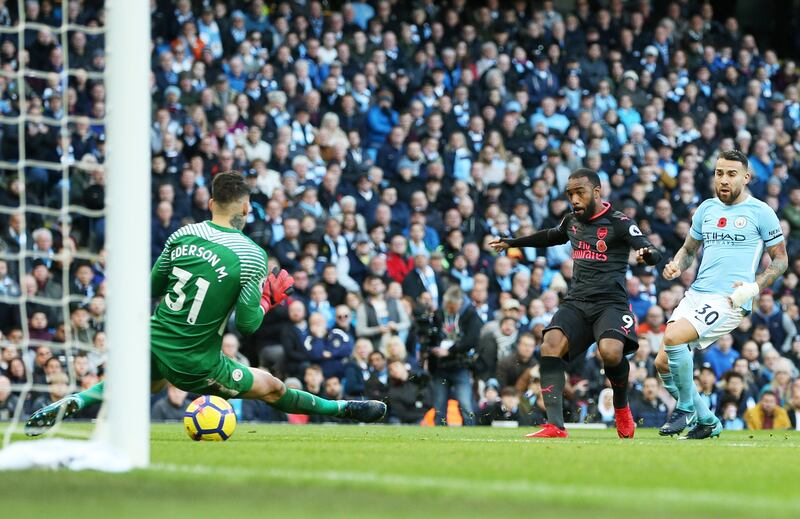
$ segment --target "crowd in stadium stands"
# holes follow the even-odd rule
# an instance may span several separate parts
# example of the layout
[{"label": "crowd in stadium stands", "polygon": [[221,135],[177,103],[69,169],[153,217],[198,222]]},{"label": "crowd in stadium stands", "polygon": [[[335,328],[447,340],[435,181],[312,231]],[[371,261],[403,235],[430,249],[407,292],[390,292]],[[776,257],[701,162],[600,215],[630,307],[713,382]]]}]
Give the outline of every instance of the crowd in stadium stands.
[{"label": "crowd in stadium stands", "polygon": [[[544,250],[524,249],[497,256],[486,244],[494,236],[518,236],[556,225],[570,207],[562,194],[569,171],[584,166],[600,172],[604,197],[634,220],[668,261],[685,240],[693,210],[712,194],[711,177],[718,151],[737,148],[748,154],[753,175],[749,190],[778,213],[788,242],[790,269],[774,286],[763,291],[740,327],[695,357],[697,386],[728,429],[800,428],[800,285],[800,75],[796,64],[742,30],[736,17],[719,17],[710,3],[691,0],[670,2],[577,0],[572,10],[556,10],[552,1],[378,1],[324,4],[319,1],[152,0],[152,214],[130,215],[152,220],[152,259],[156,259],[169,235],[186,223],[208,219],[211,178],[219,171],[241,170],[251,186],[252,212],[244,232],[267,251],[270,262],[292,272],[296,288],[288,304],[269,313],[257,334],[241,337],[232,326],[223,339],[223,353],[245,363],[269,368],[292,386],[331,398],[385,398],[391,423],[430,423],[435,390],[419,332],[427,312],[440,306],[448,287],[458,286],[482,322],[466,357],[474,415],[463,416],[464,423],[507,421],[539,425],[544,419],[537,358],[543,330],[569,287],[573,266],[569,244]],[[0,306],[0,325],[5,343],[0,360],[0,419],[7,419],[18,403],[27,411],[62,396],[71,382],[87,388],[104,375],[104,219],[77,213],[58,219],[30,211],[1,216],[0,295],[37,297],[22,311],[8,300]],[[0,48],[0,111],[6,116],[27,115],[22,144],[12,123],[2,125],[1,160],[16,162],[21,143],[28,158],[69,166],[68,175],[35,165],[3,171],[0,203],[8,208],[26,203],[59,208],[66,188],[71,202],[93,210],[104,208],[105,156],[105,86],[90,73],[104,70],[104,36],[74,27],[63,42],[57,29],[65,15],[71,23],[99,27],[105,18],[97,0],[70,1],[66,14],[55,0],[25,1],[26,19],[54,27],[25,29],[23,50],[16,35],[3,36]],[[672,283],[660,277],[661,267],[632,266],[626,285],[638,320],[639,350],[631,359],[632,412],[641,427],[661,426],[674,404],[657,379],[653,363],[667,320],[697,271],[693,267]],[[592,351],[570,365],[564,405],[568,421],[614,424],[611,390]],[[154,400],[153,419],[181,418],[188,395],[172,387]],[[306,416],[284,416],[261,403],[233,401],[242,419],[308,421]],[[67,359],[57,344],[71,339],[97,348]],[[0,0],[0,25],[11,26],[17,22],[16,3]],[[23,65],[50,75],[28,76],[24,87],[9,75]],[[69,250],[100,252],[93,261],[61,261]],[[17,385],[32,381],[50,389],[28,394],[24,403]],[[68,308],[45,303],[63,294],[78,296]],[[51,120],[67,115],[75,118],[63,128]],[[462,422],[457,408],[450,408],[449,421]],[[24,262],[12,256],[22,250],[32,253]],[[16,348],[27,335],[31,348]]]}]

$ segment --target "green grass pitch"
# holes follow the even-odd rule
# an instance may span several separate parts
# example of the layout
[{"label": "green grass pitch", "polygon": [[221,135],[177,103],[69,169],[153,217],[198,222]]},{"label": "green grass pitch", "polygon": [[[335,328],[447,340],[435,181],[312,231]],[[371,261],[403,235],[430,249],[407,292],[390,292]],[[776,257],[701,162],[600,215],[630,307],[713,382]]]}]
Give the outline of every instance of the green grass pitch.
[{"label": "green grass pitch", "polygon": [[658,437],[655,430],[639,430],[634,441],[618,440],[614,431],[576,430],[568,440],[526,440],[526,429],[393,427],[389,426],[293,426],[240,424],[232,440],[222,443],[191,442],[185,434],[181,424],[152,426],[152,468],[121,475],[35,471],[0,474],[0,516],[11,518],[119,518],[342,517],[508,517],[675,518],[800,517],[800,434],[789,432],[725,432],[720,439],[693,443]]}]

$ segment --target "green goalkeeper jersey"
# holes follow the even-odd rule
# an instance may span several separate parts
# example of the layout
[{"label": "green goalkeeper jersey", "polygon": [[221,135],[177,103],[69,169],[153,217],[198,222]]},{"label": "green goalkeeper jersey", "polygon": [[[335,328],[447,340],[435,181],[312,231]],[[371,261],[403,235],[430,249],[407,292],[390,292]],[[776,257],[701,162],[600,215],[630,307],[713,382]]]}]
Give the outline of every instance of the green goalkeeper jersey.
[{"label": "green goalkeeper jersey", "polygon": [[267,268],[267,253],[241,232],[206,221],[185,226],[173,233],[169,238],[151,273],[153,297],[163,296],[152,317],[151,328],[151,344],[153,353],[178,373],[201,374],[219,361],[221,349],[221,339],[231,312],[236,311],[235,325],[243,334],[252,333],[258,329],[265,314],[259,303]]}]

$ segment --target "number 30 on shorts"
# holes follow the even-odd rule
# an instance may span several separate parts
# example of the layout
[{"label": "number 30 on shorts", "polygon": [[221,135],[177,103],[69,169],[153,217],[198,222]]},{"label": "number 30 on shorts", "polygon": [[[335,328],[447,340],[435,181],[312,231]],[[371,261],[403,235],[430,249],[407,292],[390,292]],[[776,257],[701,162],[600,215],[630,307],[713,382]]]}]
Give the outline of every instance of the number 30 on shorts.
[{"label": "number 30 on shorts", "polygon": [[695,309],[695,318],[709,326],[715,323],[719,317],[719,313],[717,311],[713,311],[709,312],[712,307],[708,304],[704,304],[702,308]]}]

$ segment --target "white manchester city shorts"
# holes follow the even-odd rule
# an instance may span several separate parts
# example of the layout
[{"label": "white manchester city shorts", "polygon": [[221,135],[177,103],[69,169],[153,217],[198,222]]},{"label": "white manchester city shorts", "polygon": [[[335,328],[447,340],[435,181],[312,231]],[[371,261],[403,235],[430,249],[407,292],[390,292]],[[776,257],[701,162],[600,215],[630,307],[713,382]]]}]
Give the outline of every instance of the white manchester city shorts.
[{"label": "white manchester city shorts", "polygon": [[670,317],[669,322],[675,321],[684,318],[690,322],[697,332],[699,337],[694,343],[701,349],[705,349],[723,335],[728,334],[739,326],[745,314],[743,309],[733,309],[726,296],[717,294],[704,294],[689,290]]}]

